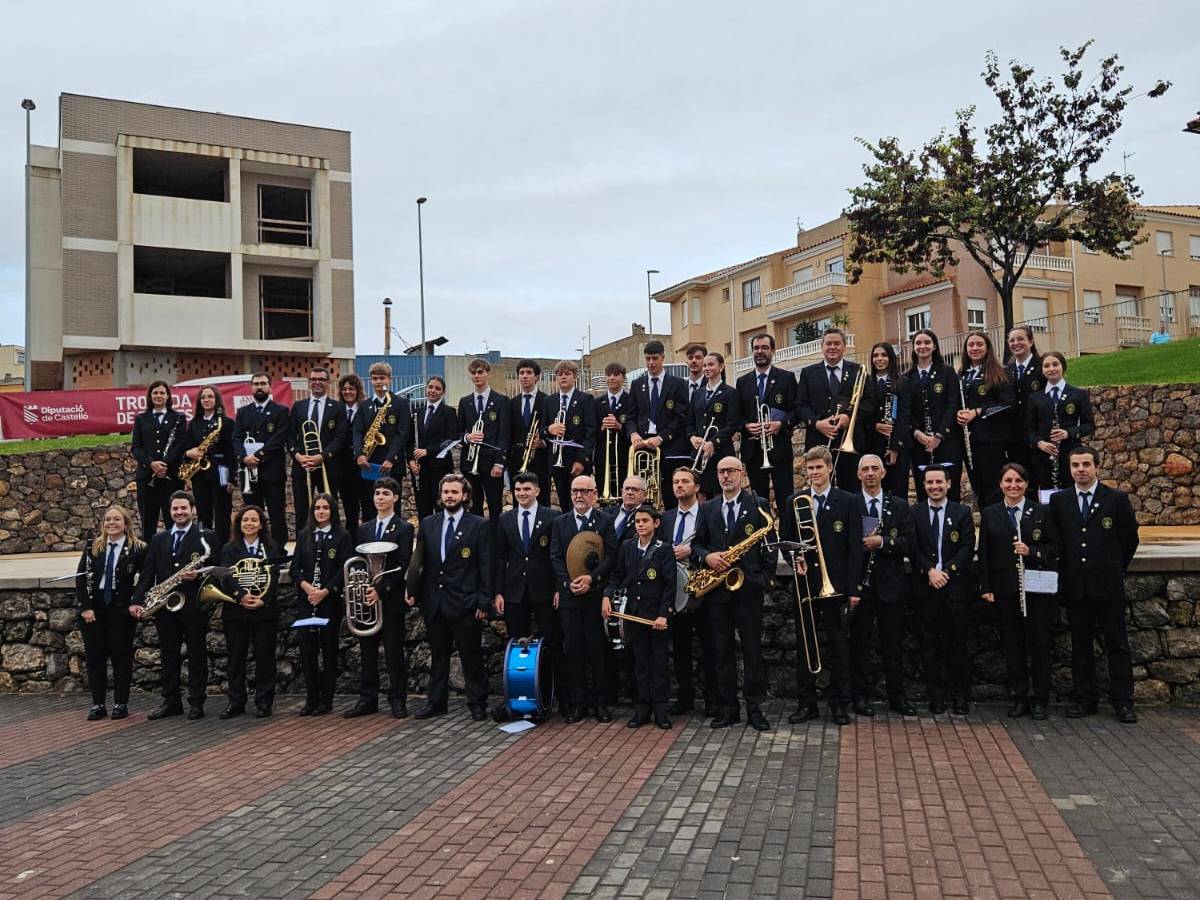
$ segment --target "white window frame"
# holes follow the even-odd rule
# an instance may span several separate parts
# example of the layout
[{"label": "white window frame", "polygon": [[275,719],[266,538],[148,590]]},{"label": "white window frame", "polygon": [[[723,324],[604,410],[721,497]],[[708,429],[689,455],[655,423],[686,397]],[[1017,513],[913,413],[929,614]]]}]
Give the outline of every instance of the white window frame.
[{"label": "white window frame", "polygon": [[1083,312],[1084,316],[1083,320],[1085,324],[1094,325],[1099,325],[1102,321],[1102,316],[1101,309],[1103,301],[1101,292],[1092,290],[1084,290],[1083,295],[1083,301],[1084,305]]},{"label": "white window frame", "polygon": [[800,284],[813,279],[813,267],[809,265],[796,270],[793,274],[792,284]]},{"label": "white window frame", "polygon": [[[931,308],[929,304],[923,304],[904,309],[904,321],[906,333],[906,340],[911,341],[916,332],[924,328],[930,328],[932,320],[931,313]],[[914,328],[911,320],[914,317],[921,317],[919,322]]]},{"label": "white window frame", "polygon": [[1189,235],[1189,257],[1193,260],[1200,260],[1200,235]]},{"label": "white window frame", "polygon": [[693,297],[689,301],[691,305],[691,313],[690,317],[693,325],[698,325],[702,323],[701,315],[702,307],[701,299],[697,297]]},{"label": "white window frame", "polygon": [[[987,300],[984,298],[967,298],[967,326],[968,330],[982,330],[987,328]],[[973,321],[972,313],[980,313],[979,322]]]},{"label": "white window frame", "polygon": [[840,255],[833,257],[826,261],[825,266],[826,273],[833,273],[835,272],[845,274],[844,257]]},{"label": "white window frame", "polygon": [[[1028,297],[1022,297],[1022,311],[1023,319],[1021,323],[1027,325],[1035,332],[1047,333],[1049,329],[1049,302],[1048,298]],[[1045,312],[1041,315],[1031,315],[1028,308],[1031,303],[1035,305],[1040,304]]]},{"label": "white window frame", "polygon": [[1135,294],[1116,293],[1117,315],[1123,317],[1141,317],[1141,297]]},{"label": "white window frame", "polygon": [[1162,256],[1173,256],[1173,233],[1170,231],[1158,230],[1155,234],[1156,254]]},{"label": "white window frame", "polygon": [[741,285],[742,291],[742,304],[743,310],[748,310],[758,308],[762,306],[761,281],[760,277],[756,277],[747,281],[743,281]]},{"label": "white window frame", "polygon": [[1171,293],[1163,293],[1159,295],[1159,320],[1162,325],[1167,326],[1171,326],[1176,323],[1176,319],[1174,303],[1174,295]]},{"label": "white window frame", "polygon": [[681,300],[679,305],[680,309],[680,328],[688,328],[688,301],[686,297]]}]

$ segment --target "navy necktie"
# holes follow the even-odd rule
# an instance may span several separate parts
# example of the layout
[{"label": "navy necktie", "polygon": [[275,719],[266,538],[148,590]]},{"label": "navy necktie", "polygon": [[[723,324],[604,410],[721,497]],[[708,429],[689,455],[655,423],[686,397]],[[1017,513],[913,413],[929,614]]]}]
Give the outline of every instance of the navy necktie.
[{"label": "navy necktie", "polygon": [[1059,388],[1056,386],[1051,389],[1051,397],[1053,405],[1057,407],[1059,400]]},{"label": "navy necktie", "polygon": [[734,502],[726,502],[726,526],[729,533],[733,532],[735,525]]},{"label": "navy necktie", "polygon": [[427,431],[431,417],[435,407],[433,406],[427,406],[423,425],[425,430]]},{"label": "navy necktie", "polygon": [[829,389],[831,398],[836,398],[840,391],[840,381],[837,372],[837,367],[833,366],[827,366],[829,383]]},{"label": "navy necktie", "polygon": [[454,533],[454,517],[447,518],[443,542],[443,552],[442,556],[444,561],[448,558],[451,543]]},{"label": "navy necktie", "polygon": [[931,527],[935,538],[937,553],[937,562],[940,567],[942,559],[942,555],[941,551],[942,545],[940,522],[941,507],[935,507],[932,511],[933,516]]},{"label": "navy necktie", "polygon": [[674,537],[674,543],[679,544],[683,542],[687,517],[691,511],[680,511],[677,513],[678,521]]},{"label": "navy necktie", "polygon": [[477,405],[477,414],[482,415],[484,408],[484,399],[482,394],[476,394]]},{"label": "navy necktie", "polygon": [[929,383],[930,377],[930,370],[926,369],[921,371],[920,376],[920,380],[923,386]]},{"label": "navy necktie", "polygon": [[381,541],[382,539],[384,528],[384,524],[382,520],[377,520],[376,535],[376,541]]},{"label": "navy necktie", "polygon": [[766,383],[767,376],[765,373],[761,373],[756,377],[758,378],[757,387],[757,394],[759,402],[762,403],[765,397]]},{"label": "navy necktie", "polygon": [[529,549],[531,537],[530,526],[530,511],[526,510],[523,513],[521,538],[522,537],[523,550],[527,553]]},{"label": "navy necktie", "polygon": [[1011,506],[1007,506],[1007,512],[1010,520],[1010,524],[1015,534],[1017,530],[1017,507]]},{"label": "navy necktie", "polygon": [[531,424],[532,413],[531,406],[532,396],[528,394],[524,395],[523,420],[525,426],[527,427]]},{"label": "navy necktie", "polygon": [[1025,368],[1023,364],[1016,364],[1016,380],[1020,381],[1023,377]]},{"label": "navy necktie", "polygon": [[177,530],[174,532],[173,541],[172,554],[177,556],[185,532]]},{"label": "navy necktie", "polygon": [[873,518],[878,518],[878,502],[876,499],[872,498],[870,502],[869,516]]},{"label": "navy necktie", "polygon": [[656,418],[658,414],[660,406],[659,379],[656,377],[651,380],[652,386],[650,396],[650,412],[651,418]]},{"label": "navy necktie", "polygon": [[823,513],[825,506],[826,499],[825,495],[817,495],[818,508],[817,509],[817,515],[819,516]]},{"label": "navy necktie", "polygon": [[705,397],[707,402],[711,402],[712,399],[715,392],[713,389],[706,389],[706,393]]},{"label": "navy necktie", "polygon": [[1091,492],[1082,492],[1080,500],[1080,514],[1084,521],[1088,519],[1090,511],[1090,504]]},{"label": "navy necktie", "polygon": [[105,566],[105,576],[104,601],[106,605],[110,604],[112,600],[114,584],[116,551],[117,543],[111,541],[108,545],[108,549]]}]

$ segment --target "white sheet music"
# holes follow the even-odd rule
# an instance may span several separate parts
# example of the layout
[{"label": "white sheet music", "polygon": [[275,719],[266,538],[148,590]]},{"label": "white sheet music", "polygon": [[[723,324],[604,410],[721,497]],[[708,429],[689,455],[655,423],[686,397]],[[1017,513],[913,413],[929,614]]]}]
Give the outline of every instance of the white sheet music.
[{"label": "white sheet music", "polygon": [[1025,569],[1025,585],[1027,593],[1046,594],[1056,595],[1058,591],[1058,572],[1052,571]]}]

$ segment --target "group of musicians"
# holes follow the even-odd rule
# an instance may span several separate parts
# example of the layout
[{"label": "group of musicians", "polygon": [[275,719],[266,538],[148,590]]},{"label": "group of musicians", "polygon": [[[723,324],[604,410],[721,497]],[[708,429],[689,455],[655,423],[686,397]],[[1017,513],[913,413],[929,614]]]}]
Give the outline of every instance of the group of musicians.
[{"label": "group of musicians", "polygon": [[[285,489],[290,468],[298,532],[289,571],[297,617],[325,623],[298,629],[308,716],[330,713],[337,679],[345,561],[371,541],[388,547],[383,574],[361,590],[382,621],[377,630],[355,630],[362,659],[359,695],[347,718],[378,711],[380,641],[383,645],[392,716],[407,717],[406,613],[416,605],[425,621],[432,658],[428,696],[416,718],[446,713],[450,652],[459,649],[471,718],[489,715],[480,628],[491,615],[503,618],[510,638],[542,636],[564,721],[609,721],[622,681],[632,675],[633,728],[652,721],[661,728],[696,706],[696,646],[706,715],[715,729],[741,722],[765,731],[768,682],[761,637],[765,589],[780,570],[795,589],[797,704],[791,723],[819,718],[816,673],[829,668],[828,714],[838,726],[873,712],[866,661],[877,630],[889,707],[905,716],[917,713],[906,694],[902,654],[906,607],[916,607],[930,713],[970,712],[970,611],[977,597],[999,608],[1014,715],[1047,716],[1052,627],[1062,602],[1072,631],[1073,718],[1098,711],[1093,642],[1103,633],[1112,706],[1120,722],[1135,722],[1122,583],[1138,541],[1129,498],[1098,482],[1100,459],[1083,441],[1095,428],[1087,392],[1066,383],[1063,355],[1037,352],[1030,329],[1020,325],[1007,336],[1011,360],[1003,366],[983,332],[967,337],[959,372],[944,363],[933,331],[917,332],[905,375],[890,344],[874,345],[866,368],[844,358],[846,335],[831,327],[822,338],[822,361],[795,374],[773,365],[774,339],[762,333],[751,340],[754,368],[729,385],[722,355],[689,346],[687,378],[666,374],[663,344],[645,344],[645,372],[627,386],[624,367],[609,363],[600,397],[578,387],[576,364],[558,363],[553,394],[539,391],[541,368],[531,359],[518,364],[519,394],[510,398],[491,389],[487,361],[469,364],[472,391],[451,408],[440,375],[426,382],[426,406],[415,412],[392,390],[388,365],[371,366],[369,395],[357,375],[342,376],[332,397],[328,370],[312,368],[308,396],[288,409],[272,400],[269,375],[252,376],[253,401],[228,419],[216,389],[201,388],[191,422],[172,409],[168,385],[153,383],[133,431],[143,543],[127,510],[110,506],[81,560],[77,582],[95,719],[106,717],[107,660],[113,662],[113,718],[127,716],[135,626],[166,585],[183,601],[154,611],[162,668],[162,702],[150,719],[183,714],[180,671],[187,645],[189,719],[205,715],[209,610],[199,599],[206,565],[283,567],[286,561]],[[277,577],[263,593],[231,580],[220,603],[229,662],[226,719],[247,711],[246,657],[255,648],[254,706],[259,717],[272,715],[280,601]],[[593,532],[600,551],[585,574],[571,569],[571,546],[581,532]],[[707,570],[716,586],[680,605],[681,585]],[[795,491],[792,431],[802,428],[804,488]],[[412,478],[417,527],[401,511],[401,478]],[[629,654],[615,654],[606,634],[620,616]],[[959,500],[964,464],[981,519]]]}]

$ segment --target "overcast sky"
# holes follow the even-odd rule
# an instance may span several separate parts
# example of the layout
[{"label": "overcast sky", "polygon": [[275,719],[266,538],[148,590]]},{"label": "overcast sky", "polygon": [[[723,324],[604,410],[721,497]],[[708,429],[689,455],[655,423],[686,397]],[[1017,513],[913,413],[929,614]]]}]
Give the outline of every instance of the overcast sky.
[{"label": "overcast sky", "polygon": [[[795,243],[796,219],[812,227],[839,215],[866,155],[852,139],[893,134],[913,146],[952,122],[954,109],[977,102],[985,119],[995,107],[978,76],[987,50],[1057,72],[1057,46],[1097,39],[1091,58],[1118,51],[1130,82],[1147,91],[1159,76],[1175,82],[1164,99],[1133,102],[1109,165],[1120,170],[1124,152],[1150,203],[1200,202],[1200,138],[1180,131],[1200,107],[1200,72],[1195,53],[1200,3],[1172,2],[843,3],[616,0],[597,3],[446,0],[362,3],[10,3],[0,73],[8,104],[0,136],[0,343],[23,341],[23,96],[35,99],[33,142],[57,143],[57,94],[72,92],[349,129],[352,133],[357,350],[376,353],[382,348],[381,298],[394,299],[397,329],[411,342],[418,341],[416,197],[424,194],[427,332],[451,339],[444,351],[571,356],[589,330],[595,345],[626,335],[631,322],[646,322],[646,268],[657,268],[654,288]],[[655,322],[664,327],[667,310],[656,303]]]}]

